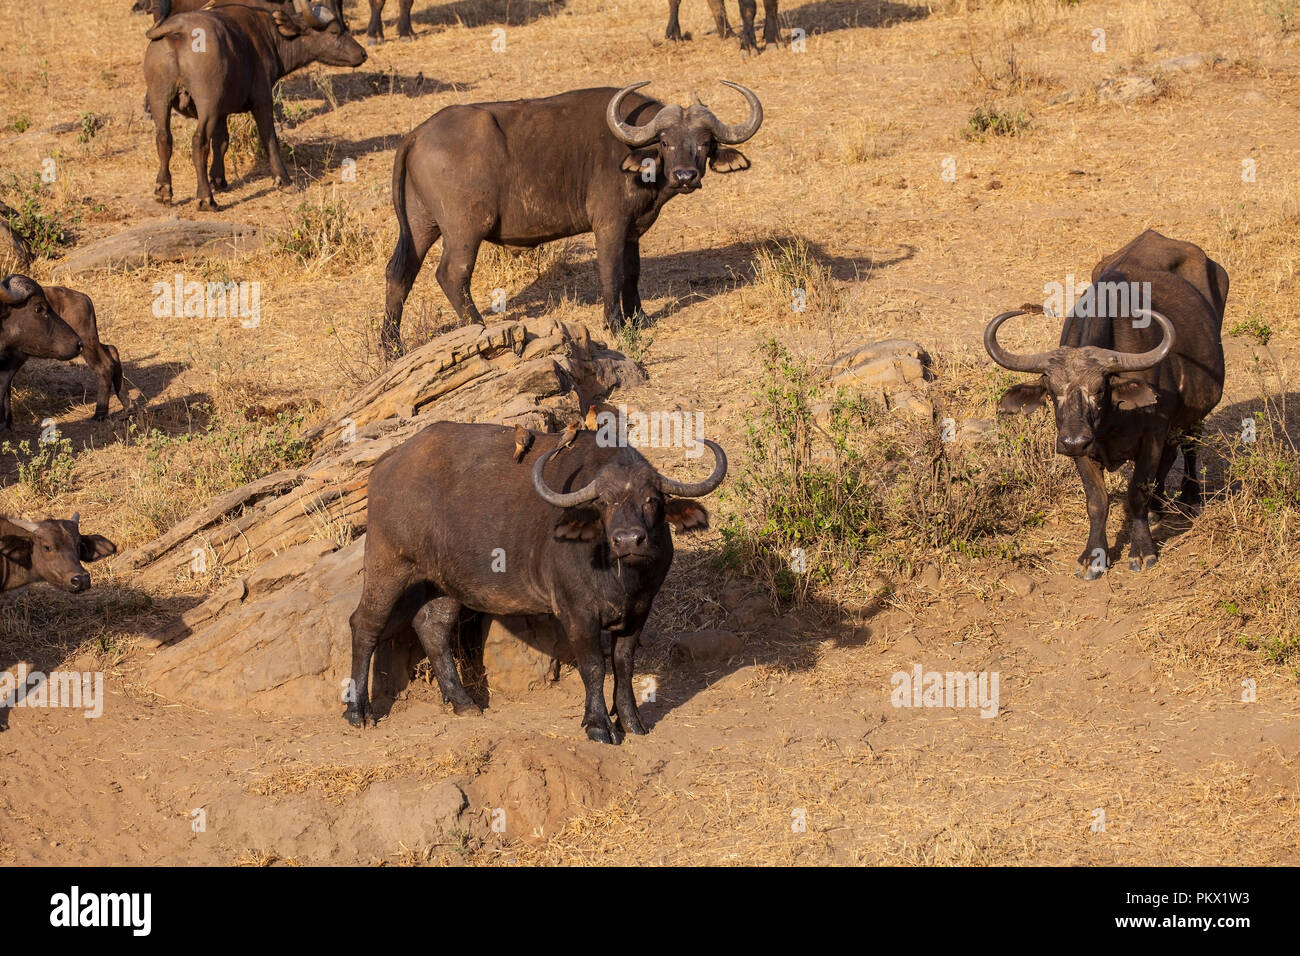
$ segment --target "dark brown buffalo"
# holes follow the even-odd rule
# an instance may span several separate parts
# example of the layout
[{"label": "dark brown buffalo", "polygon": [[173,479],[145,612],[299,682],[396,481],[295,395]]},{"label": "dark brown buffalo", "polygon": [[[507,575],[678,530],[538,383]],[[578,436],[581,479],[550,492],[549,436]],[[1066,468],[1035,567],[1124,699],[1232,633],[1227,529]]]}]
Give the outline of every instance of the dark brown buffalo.
[{"label": "dark brown buffalo", "polygon": [[91,577],[81,563],[97,561],[116,552],[116,545],[104,536],[80,534],[78,513],[69,520],[55,520],[28,521],[20,518],[0,516],[0,591],[9,591],[42,581],[72,593],[85,592],[91,585]]},{"label": "dark brown buffalo", "polygon": [[[262,6],[270,4],[291,4],[291,0],[137,0],[131,9],[131,13],[148,13],[152,15],[155,24],[160,23],[172,14],[190,12],[232,4],[252,6]],[[342,9],[342,0],[329,0],[328,6],[340,22],[346,23]]]},{"label": "dark brown buffalo", "polygon": [[[739,0],[739,8],[742,21],[742,28],[740,37],[742,50],[754,53],[760,52],[756,42],[755,23],[757,8],[756,0]],[[780,43],[780,30],[778,16],[778,0],[763,0],[765,20],[764,25],[764,45],[775,45]],[[714,19],[718,38],[735,37],[727,19],[724,0],[707,0]],[[669,0],[669,18],[665,34],[667,39],[677,41],[683,40],[678,17],[679,0]]]},{"label": "dark brown buffalo", "polygon": [[25,361],[32,357],[69,361],[82,352],[83,344],[77,333],[60,315],[58,309],[47,299],[46,290],[27,276],[11,275],[0,284],[0,430],[12,429],[11,384],[13,376]]},{"label": "dark brown buffalo", "polygon": [[[79,338],[82,344],[81,356],[96,375],[98,382],[94,420],[104,420],[108,414],[110,396],[116,394],[124,410],[129,411],[131,405],[127,390],[124,386],[121,362],[116,347],[99,341],[96,317],[92,300],[85,294],[67,287],[45,286],[43,290],[47,302]],[[0,358],[0,400],[7,414],[11,382],[28,358],[33,357],[18,350]]]},{"label": "dark brown buffalo", "polygon": [[[386,0],[369,0],[370,16],[367,28],[367,45],[375,45],[384,43],[382,13]],[[398,0],[398,38],[404,42],[410,42],[415,38],[411,22],[411,11],[414,0]]]},{"label": "dark brown buffalo", "polygon": [[[260,6],[231,4],[197,12],[174,14],[145,33],[151,40],[144,62],[150,116],[154,118],[159,165],[155,195],[162,202],[171,202],[172,190],[169,165],[172,149],[170,109],[198,120],[191,151],[196,170],[198,207],[203,210],[217,210],[211,191],[226,189],[224,157],[229,140],[226,118],[232,113],[252,112],[277,186],[291,183],[282,159],[273,119],[273,87],[284,76],[312,62],[356,68],[367,56],[335,15],[325,6],[310,7],[306,0],[294,0],[294,9],[260,0]],[[211,151],[211,174],[207,166]]]},{"label": "dark brown buffalo", "polygon": [[758,131],[764,115],[757,95],[739,84],[725,83],[746,97],[750,116],[741,124],[727,125],[697,101],[689,107],[669,106],[634,92],[647,82],[626,87],[579,90],[545,98],[446,107],[409,133],[396,150],[392,192],[400,235],[386,271],[386,313],[381,339],[390,352],[400,352],[400,324],[404,303],[428,251],[441,235],[444,244],[436,279],[462,322],[483,322],[470,294],[470,282],[479,246],[484,241],[522,248],[588,232],[594,233],[605,318],[614,332],[639,314],[640,239],[672,197],[699,189],[707,167],[721,173],[748,169],[750,160],[729,145],[746,141]]},{"label": "dark brown buffalo", "polygon": [[[370,479],[363,593],[352,619],[352,680],[345,717],[358,727],[371,718],[368,684],[372,656],[381,634],[392,624],[410,622],[429,657],[443,695],[460,715],[480,712],[461,682],[449,642],[461,608],[506,615],[554,615],[573,649],[586,690],[583,724],[590,739],[617,744],[625,733],[644,734],[632,687],[634,655],[639,636],[673,558],[671,526],[687,531],[707,527],[708,511],[692,499],[712,492],[725,477],[727,462],[721,447],[706,441],[715,458],[715,469],[705,481],[684,484],[662,476],[634,448],[599,445],[596,431],[579,431],[565,447],[563,435],[534,433],[518,465],[513,461],[519,442],[515,429],[499,425],[434,423],[378,460]],[[605,667],[600,631],[609,630],[613,640],[615,726],[604,698]]]},{"label": "dark brown buffalo", "polygon": [[[1172,240],[1150,229],[1093,268],[1091,289],[1066,319],[1057,350],[1016,356],[998,344],[997,331],[1004,321],[1024,311],[1005,312],[992,320],[985,331],[984,343],[993,360],[1008,370],[1038,373],[1039,381],[1010,388],[1000,399],[999,412],[1022,413],[1038,408],[1050,399],[1056,413],[1058,453],[1073,457],[1084,486],[1091,526],[1087,546],[1080,558],[1080,576],[1090,581],[1104,573],[1110,557],[1105,527],[1110,506],[1103,473],[1134,461],[1127,498],[1131,521],[1130,569],[1141,572],[1158,560],[1149,525],[1149,508],[1162,502],[1166,478],[1181,447],[1185,471],[1179,499],[1190,507],[1201,502],[1201,479],[1196,467],[1195,440],[1202,422],[1221,399],[1225,373],[1221,331],[1229,283],[1226,271],[1193,243]],[[1116,289],[1148,287],[1151,308],[1115,308]]]}]

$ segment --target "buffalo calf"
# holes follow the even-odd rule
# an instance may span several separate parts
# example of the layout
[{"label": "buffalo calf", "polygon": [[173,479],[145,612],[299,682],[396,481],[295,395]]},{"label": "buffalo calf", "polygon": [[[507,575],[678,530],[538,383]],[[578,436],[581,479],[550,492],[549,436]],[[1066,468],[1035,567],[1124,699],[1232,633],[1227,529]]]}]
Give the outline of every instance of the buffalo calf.
[{"label": "buffalo calf", "polygon": [[0,516],[0,591],[9,591],[42,581],[72,593],[85,592],[91,585],[91,577],[81,562],[94,562],[117,552],[115,544],[100,534],[81,534],[79,527],[79,514],[75,512],[70,520],[53,519],[30,521],[15,517]]},{"label": "buffalo calf", "polygon": [[0,430],[12,429],[11,388],[12,377],[29,357],[70,360],[82,353],[83,343],[76,331],[65,321],[47,297],[46,290],[27,276],[11,275],[0,284]]},{"label": "buffalo calf", "polygon": [[[707,527],[708,512],[692,499],[712,492],[724,479],[728,462],[720,446],[706,440],[716,462],[709,478],[692,484],[663,477],[633,448],[600,445],[595,431],[577,431],[566,445],[564,435],[533,433],[528,441],[506,426],[441,422],[429,426],[378,461],[371,475],[362,597],[352,617],[352,677],[345,716],[356,727],[370,719],[369,680],[371,660],[380,635],[396,622],[411,624],[428,655],[442,693],[459,715],[480,712],[460,680],[450,640],[461,609],[504,615],[554,615],[572,647],[585,688],[584,726],[590,739],[617,744],[625,733],[645,734],[633,693],[633,662],[639,636],[674,556],[670,526],[685,531]],[[608,629],[613,641],[615,723],[604,700],[605,662],[600,637]]]}]

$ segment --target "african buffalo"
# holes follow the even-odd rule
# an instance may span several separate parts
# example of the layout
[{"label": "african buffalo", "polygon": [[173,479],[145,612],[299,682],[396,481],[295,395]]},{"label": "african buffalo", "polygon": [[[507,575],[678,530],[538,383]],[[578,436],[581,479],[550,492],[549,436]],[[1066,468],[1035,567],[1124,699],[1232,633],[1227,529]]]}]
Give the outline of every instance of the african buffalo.
[{"label": "african buffalo", "polygon": [[[755,23],[757,8],[756,0],[738,0],[742,22],[741,43],[742,50],[755,53],[760,52],[756,42]],[[763,0],[765,20],[764,25],[764,45],[775,45],[780,43],[780,30],[778,18],[778,0]],[[709,6],[714,18],[718,37],[724,38],[736,35],[728,23],[724,0],[709,0]],[[679,41],[683,39],[678,17],[679,0],[669,0],[669,18],[665,35],[668,40]]]},{"label": "african buffalo", "polygon": [[391,353],[400,353],[400,324],[404,303],[430,247],[442,235],[443,248],[436,279],[462,322],[483,322],[470,296],[470,280],[482,241],[521,248],[588,232],[594,232],[605,318],[614,332],[640,313],[639,282],[640,264],[639,241],[671,197],[700,188],[706,165],[721,174],[749,168],[750,160],[729,145],[745,142],[758,131],[764,115],[758,96],[744,86],[723,81],[745,97],[751,111],[742,124],[726,125],[698,101],[686,108],[666,105],[634,92],[648,82],[625,87],[578,90],[544,98],[445,107],[406,136],[395,152],[393,198],[400,235],[386,271],[386,316],[380,339]]},{"label": "african buffalo", "polygon": [[[386,0],[369,0],[370,16],[367,28],[367,45],[375,45],[384,43],[382,13]],[[410,42],[415,38],[411,22],[411,11],[414,0],[398,0],[398,37],[404,42]]]},{"label": "african buffalo", "polygon": [[[132,13],[151,13],[155,24],[160,23],[172,14],[190,12],[232,4],[259,6],[265,4],[289,4],[292,0],[136,0],[131,10]],[[342,7],[342,0],[329,0],[328,6],[337,18],[346,25]]]},{"label": "african buffalo", "polygon": [[[383,630],[394,620],[410,620],[431,662],[442,693],[459,715],[480,713],[460,681],[449,641],[461,608],[501,615],[554,615],[572,646],[586,690],[583,724],[592,740],[617,744],[625,733],[645,734],[632,692],[633,662],[639,636],[673,558],[671,526],[686,531],[707,527],[708,511],[690,499],[713,492],[725,477],[727,462],[721,447],[706,440],[716,462],[710,477],[687,484],[661,476],[634,448],[597,442],[598,431],[577,431],[566,447],[563,435],[534,433],[516,464],[519,442],[515,429],[496,425],[441,422],[429,426],[378,461],[369,480],[369,508],[361,601],[352,616],[352,680],[345,717],[357,727],[371,718],[368,683],[372,655]],[[604,698],[605,667],[600,631],[609,630],[613,640],[615,726]]]},{"label": "african buffalo", "polygon": [[64,320],[41,286],[27,276],[11,275],[0,284],[0,430],[12,429],[11,382],[18,369],[29,357],[70,360],[82,353],[83,343],[77,332]]},{"label": "african buffalo", "polygon": [[[120,358],[115,347],[99,341],[96,317],[92,300],[84,293],[62,286],[44,286],[43,290],[46,301],[79,338],[82,344],[81,356],[96,375],[98,382],[94,420],[107,419],[110,396],[116,394],[125,411],[130,411],[131,404],[127,390],[124,385]],[[30,356],[19,350],[0,355],[0,405],[8,415],[10,387],[13,378]]]},{"label": "african buffalo", "polygon": [[79,514],[75,513],[69,521],[52,519],[33,521],[0,515],[0,591],[9,591],[43,580],[54,586],[73,593],[85,592],[91,585],[91,577],[81,563],[97,561],[116,552],[115,544],[99,534],[85,535],[79,531]]},{"label": "african buffalo", "polygon": [[1141,572],[1158,560],[1149,527],[1149,507],[1163,500],[1165,481],[1181,446],[1185,471],[1179,499],[1190,507],[1200,503],[1201,481],[1196,467],[1195,442],[1201,423],[1221,398],[1225,372],[1221,330],[1229,284],[1227,272],[1195,245],[1147,230],[1128,245],[1096,264],[1091,285],[1066,318],[1058,349],[1034,354],[1012,355],[997,343],[997,331],[1004,322],[1024,310],[998,314],[985,329],[984,344],[992,359],[1006,369],[1039,374],[1038,382],[1011,387],[999,400],[1000,413],[1023,413],[1041,406],[1050,397],[1057,421],[1057,452],[1073,458],[1084,486],[1091,529],[1079,572],[1086,581],[1100,577],[1108,565],[1107,521],[1109,505],[1103,469],[1113,471],[1130,461],[1135,462],[1127,497],[1131,522],[1130,569]]},{"label": "african buffalo", "polygon": [[[367,56],[335,15],[326,6],[309,6],[306,0],[293,0],[294,12],[285,5],[249,0],[248,4],[230,4],[196,12],[175,14],[145,33],[151,41],[144,59],[149,111],[155,122],[159,167],[155,197],[168,204],[173,199],[169,165],[172,149],[170,114],[171,108],[198,121],[191,150],[196,170],[198,209],[217,210],[211,189],[226,189],[224,158],[229,141],[227,118],[231,113],[252,112],[277,186],[291,182],[282,160],[273,118],[273,87],[282,77],[312,62],[356,68]],[[212,154],[210,179],[207,164],[210,148]]]}]

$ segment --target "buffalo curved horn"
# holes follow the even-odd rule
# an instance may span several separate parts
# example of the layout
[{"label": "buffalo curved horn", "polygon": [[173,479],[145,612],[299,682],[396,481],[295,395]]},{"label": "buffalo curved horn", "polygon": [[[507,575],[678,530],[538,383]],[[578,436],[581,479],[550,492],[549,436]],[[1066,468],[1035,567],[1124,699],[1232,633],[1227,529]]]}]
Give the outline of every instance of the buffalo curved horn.
[{"label": "buffalo curved horn", "polygon": [[658,486],[662,492],[688,498],[701,497],[710,493],[720,485],[726,475],[728,464],[725,452],[717,443],[703,438],[704,443],[714,455],[715,465],[712,473],[702,481],[693,483],[679,482],[657,473]]},{"label": "buffalo curved horn", "polygon": [[31,534],[39,533],[39,524],[17,517],[9,517],[7,519],[10,523]]},{"label": "buffalo curved horn", "polygon": [[1146,352],[1134,354],[1105,349],[1104,361],[1109,371],[1139,371],[1152,368],[1164,359],[1169,353],[1174,343],[1175,331],[1171,322],[1163,315],[1153,310],[1143,309],[1134,309],[1134,316],[1144,315],[1153,319],[1161,326],[1163,333],[1162,340],[1158,346]]},{"label": "buffalo curved horn", "polygon": [[560,445],[543,455],[534,465],[531,475],[534,489],[542,499],[559,508],[569,508],[581,506],[594,500],[598,495],[594,480],[578,491],[567,493],[556,492],[547,486],[543,473],[546,463],[565,446]]},{"label": "buffalo curved horn", "polygon": [[642,81],[625,87],[618,91],[610,101],[606,111],[606,118],[609,128],[620,141],[634,148],[645,146],[657,138],[661,130],[660,118],[673,107],[664,107],[650,123],[639,126],[632,126],[619,120],[619,108],[623,99],[630,93],[648,85],[650,81]]},{"label": "buffalo curved horn", "polygon": [[71,518],[71,523],[75,526],[79,526],[79,512],[74,512]]},{"label": "buffalo curved horn", "polygon": [[1053,352],[1042,352],[1023,355],[1018,355],[1007,351],[997,342],[997,330],[1007,319],[1027,313],[1023,308],[1002,313],[994,318],[987,326],[984,335],[984,345],[991,358],[999,365],[1011,371],[1041,373],[1045,371]]},{"label": "buffalo curved horn", "polygon": [[757,95],[750,89],[740,84],[724,80],[722,84],[738,91],[745,97],[749,105],[749,115],[743,123],[730,125],[725,124],[712,115],[711,127],[716,141],[723,144],[737,144],[745,142],[757,132],[763,121],[764,115],[762,105]]},{"label": "buffalo curved horn", "polygon": [[307,26],[313,29],[319,30],[323,29],[327,26],[327,22],[318,17],[307,0],[294,0],[294,7],[300,15]]}]

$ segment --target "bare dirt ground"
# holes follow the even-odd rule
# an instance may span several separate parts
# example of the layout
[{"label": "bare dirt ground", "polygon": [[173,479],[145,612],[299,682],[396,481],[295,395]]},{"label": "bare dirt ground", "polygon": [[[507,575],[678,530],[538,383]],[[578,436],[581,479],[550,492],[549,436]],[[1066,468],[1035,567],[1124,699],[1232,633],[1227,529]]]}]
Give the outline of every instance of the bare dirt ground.
[{"label": "bare dirt ground", "polygon": [[[91,378],[84,367],[31,362],[16,387],[14,440],[34,441],[47,416],[72,443],[67,479],[40,490],[4,455],[0,512],[82,514],[82,526],[134,547],[240,479],[251,408],[287,408],[310,421],[368,378],[394,229],[389,194],[393,148],[405,132],[445,105],[652,79],[651,94],[685,103],[693,89],[726,119],[744,105],[716,80],[733,79],[757,90],[768,113],[744,174],[706,176],[702,191],[673,201],[643,243],[642,291],[653,325],[639,343],[650,384],[618,398],[648,408],[697,408],[743,469],[741,433],[759,372],[755,343],[770,336],[817,362],[876,338],[915,339],[973,393],[958,417],[991,417],[995,397],[979,338],[990,315],[1040,297],[1043,282],[1086,277],[1095,261],[1149,227],[1202,245],[1232,276],[1225,329],[1254,320],[1273,336],[1226,335],[1229,381],[1212,427],[1230,433],[1258,406],[1261,383],[1285,396],[1300,367],[1294,302],[1300,237],[1299,9],[1294,2],[1019,0],[979,5],[790,0],[781,21],[807,40],[751,58],[711,34],[704,3],[682,5],[687,44],[662,41],[666,9],[629,1],[415,3],[415,43],[388,42],[355,72],[310,68],[284,82],[282,138],[298,187],[277,192],[245,139],[219,214],[196,211],[186,121],[176,120],[175,207],[153,203],[153,127],[142,115],[144,23],[123,0],[0,2],[0,172],[10,206],[32,188],[71,228],[70,249],[160,215],[211,216],[291,236],[307,203],[343,210],[352,231],[325,255],[302,261],[283,249],[76,278],[150,408],[134,420],[92,424]],[[1070,576],[1087,529],[1081,490],[1071,481],[1006,556],[930,554],[884,575],[888,597],[846,588],[795,609],[731,608],[746,583],[718,566],[718,531],[681,543],[638,669],[659,681],[647,735],[611,749],[582,738],[579,678],[460,720],[418,683],[375,730],[356,732],[341,720],[204,710],[153,697],[134,678],[133,640],[216,584],[210,580],[145,592],[123,568],[95,567],[95,591],[72,597],[39,586],[0,598],[0,665],[106,670],[109,697],[98,720],[68,710],[12,710],[0,739],[0,862],[28,864],[443,862],[499,863],[1294,864],[1300,859],[1300,690],[1293,660],[1241,644],[1248,622],[1222,608],[1290,572],[1268,556],[1295,555],[1293,511],[1247,535],[1224,507],[1160,525],[1161,563],[1141,576],[1120,565],[1094,584]],[[475,295],[504,284],[515,309],[599,325],[593,249],[588,237],[522,266],[490,251],[481,256]],[[152,287],[176,274],[262,282],[262,323],[253,330],[231,320],[155,318]],[[920,662],[926,670],[999,672],[1000,713],[891,706],[890,675]],[[798,239],[815,264],[819,294],[801,314],[755,262],[765,243]],[[745,649],[723,664],[676,663],[667,652],[673,634],[723,625],[739,632]],[[451,322],[433,273],[433,252],[408,304],[407,342]],[[1113,103],[1098,85],[1123,75],[1153,78],[1149,97]],[[1025,319],[1007,342],[1046,347],[1057,333],[1047,320]],[[978,109],[1025,122],[1012,136],[971,130]],[[1285,615],[1300,596],[1274,591],[1260,614]],[[724,493],[710,500],[717,525],[745,505]],[[518,814],[505,836],[490,828],[494,807]],[[33,187],[48,157],[58,163],[55,183]],[[45,257],[30,272],[45,282],[55,261]],[[506,51],[492,52],[493,30],[505,27]],[[1118,494],[1110,533],[1123,531]]]}]

